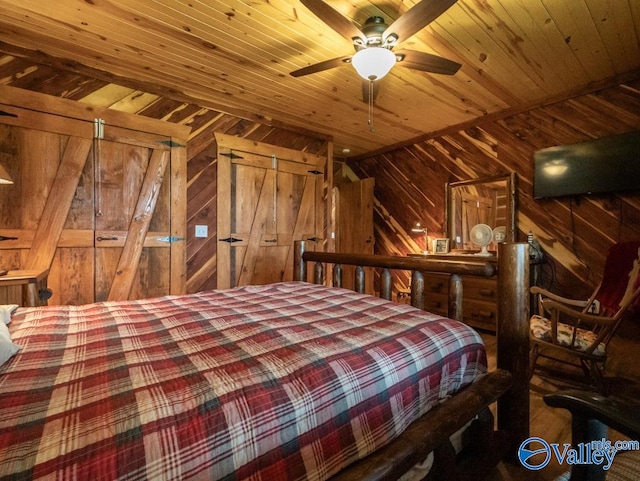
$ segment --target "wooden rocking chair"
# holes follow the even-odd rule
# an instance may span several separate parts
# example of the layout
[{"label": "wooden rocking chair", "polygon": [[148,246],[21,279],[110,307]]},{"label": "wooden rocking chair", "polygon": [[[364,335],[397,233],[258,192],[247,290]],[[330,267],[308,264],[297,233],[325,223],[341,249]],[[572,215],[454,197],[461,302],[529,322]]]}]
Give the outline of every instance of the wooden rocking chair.
[{"label": "wooden rocking chair", "polygon": [[605,388],[603,375],[607,346],[625,315],[632,311],[640,312],[640,240],[614,244],[609,250],[605,264],[602,281],[588,300],[575,300],[562,297],[536,286],[532,287],[530,291],[538,297],[538,314],[531,317],[530,325],[531,355],[531,376],[540,357],[559,359],[572,363],[572,358],[582,368],[588,380],[604,392]]},{"label": "wooden rocking chair", "polygon": [[[566,390],[545,395],[543,399],[546,404],[552,407],[564,408],[570,411],[572,415],[572,446],[576,449],[596,441],[609,438],[609,427],[633,440],[627,446],[630,450],[640,437],[640,404],[636,397],[621,395],[604,396],[600,394],[581,390]],[[558,481],[634,481],[640,479],[640,451],[636,450],[616,452],[615,457],[610,469],[604,468],[605,463],[600,464],[594,463],[573,464],[570,471],[555,480]]]}]

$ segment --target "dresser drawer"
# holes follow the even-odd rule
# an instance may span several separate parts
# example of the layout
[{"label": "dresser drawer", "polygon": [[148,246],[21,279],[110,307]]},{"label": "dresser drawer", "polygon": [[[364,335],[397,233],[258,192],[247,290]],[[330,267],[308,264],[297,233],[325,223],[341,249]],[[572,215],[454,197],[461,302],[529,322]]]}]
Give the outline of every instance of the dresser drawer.
[{"label": "dresser drawer", "polygon": [[446,274],[430,273],[424,273],[424,310],[443,316],[448,316],[448,302],[450,275]]},{"label": "dresser drawer", "polygon": [[440,315],[445,317],[448,316],[448,296],[440,294],[432,294],[427,292],[424,296],[424,310],[436,314]]},{"label": "dresser drawer", "polygon": [[493,303],[480,302],[472,300],[463,301],[463,313],[464,317],[480,322],[491,322],[495,324],[497,317],[497,304]]},{"label": "dresser drawer", "polygon": [[475,277],[463,277],[463,294],[465,300],[478,300],[497,303],[497,281],[494,279]]},{"label": "dresser drawer", "polygon": [[466,323],[474,327],[495,332],[497,320],[497,280],[493,278],[470,277],[463,277],[463,318]]},{"label": "dresser drawer", "polygon": [[466,323],[472,326],[494,332],[496,331],[497,313],[497,304],[471,300],[463,301],[463,318]]},{"label": "dresser drawer", "polygon": [[426,273],[424,276],[424,285],[425,299],[428,294],[443,294],[444,296],[448,296],[450,279],[450,275],[446,274]]}]

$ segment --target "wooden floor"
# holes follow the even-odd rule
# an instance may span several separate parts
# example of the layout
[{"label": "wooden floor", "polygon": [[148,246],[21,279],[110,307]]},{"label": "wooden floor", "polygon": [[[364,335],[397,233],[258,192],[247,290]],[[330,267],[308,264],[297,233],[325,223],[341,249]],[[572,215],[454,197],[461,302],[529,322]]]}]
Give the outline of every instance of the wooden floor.
[{"label": "wooden floor", "polygon": [[[536,372],[531,380],[530,399],[530,435],[539,437],[550,443],[571,443],[571,416],[567,410],[548,407],[543,400],[543,394],[567,388],[587,388],[582,382],[582,373],[577,368],[574,372],[569,368],[563,366],[562,371],[551,376],[542,372]],[[487,479],[487,481],[549,481],[554,480],[568,469],[566,465],[560,465],[554,459],[546,467],[538,471],[531,471],[521,466],[519,462],[512,463],[502,462]],[[614,359],[614,373],[606,373],[609,389],[613,392],[623,392],[627,394],[638,395],[638,382],[635,372],[631,371],[624,373],[630,375],[622,377],[615,369],[617,367]],[[637,359],[638,343],[620,343],[617,347],[617,357],[621,358],[620,364],[629,364],[629,359]],[[488,353],[489,369],[494,369],[496,364],[496,340],[494,335],[488,334],[483,334]],[[623,439],[628,439],[616,432],[610,431],[608,439],[612,440]]]}]

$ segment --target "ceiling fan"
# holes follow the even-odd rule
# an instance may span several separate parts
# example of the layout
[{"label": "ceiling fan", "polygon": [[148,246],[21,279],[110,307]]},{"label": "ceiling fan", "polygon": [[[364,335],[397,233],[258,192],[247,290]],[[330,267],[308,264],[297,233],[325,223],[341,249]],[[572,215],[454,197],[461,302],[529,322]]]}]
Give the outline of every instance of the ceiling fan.
[{"label": "ceiling fan", "polygon": [[452,75],[459,70],[461,64],[432,54],[411,50],[403,50],[393,51],[394,47],[426,26],[452,6],[458,0],[421,0],[395,21],[388,26],[382,17],[376,16],[367,19],[361,30],[345,17],[322,0],[301,0],[301,2],[319,18],[335,31],[352,42],[356,53],[339,57],[314,64],[291,72],[291,76],[298,77],[327,70],[351,63],[362,78],[363,98],[364,102],[371,102],[376,98],[379,87],[378,80],[385,76],[396,63],[407,68],[433,73]]}]

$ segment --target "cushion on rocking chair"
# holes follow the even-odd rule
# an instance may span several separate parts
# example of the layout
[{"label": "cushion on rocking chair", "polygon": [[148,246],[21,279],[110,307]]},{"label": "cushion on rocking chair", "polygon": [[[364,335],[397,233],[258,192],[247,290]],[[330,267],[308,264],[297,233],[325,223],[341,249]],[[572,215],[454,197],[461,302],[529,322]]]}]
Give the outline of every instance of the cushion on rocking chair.
[{"label": "cushion on rocking chair", "polygon": [[[592,331],[580,328],[577,328],[575,342],[573,339],[574,327],[563,323],[558,323],[558,344],[562,346],[582,352],[586,352],[589,347],[597,340],[597,335]],[[531,316],[530,327],[531,333],[534,338],[544,341],[551,342],[552,338],[551,334],[552,324],[550,320],[538,315]],[[605,356],[606,345],[601,342],[592,354],[596,356]]]}]

